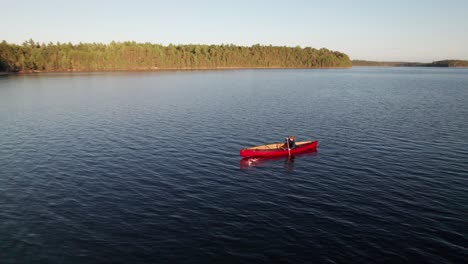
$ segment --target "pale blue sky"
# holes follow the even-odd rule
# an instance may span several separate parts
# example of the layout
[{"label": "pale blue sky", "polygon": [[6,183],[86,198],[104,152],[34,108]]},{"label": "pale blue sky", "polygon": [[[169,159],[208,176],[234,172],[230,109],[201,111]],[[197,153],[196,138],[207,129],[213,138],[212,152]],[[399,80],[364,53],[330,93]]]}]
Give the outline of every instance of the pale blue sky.
[{"label": "pale blue sky", "polygon": [[323,47],[344,52],[354,59],[409,61],[430,61],[444,59],[468,59],[468,1],[462,0],[427,1],[417,0],[372,1],[368,0],[276,1],[250,0],[222,1],[223,0],[172,1],[128,0],[124,1],[96,0],[52,1],[29,0],[13,1],[0,0],[1,20],[0,40],[16,43],[20,43],[31,38],[40,42],[103,42],[133,40],[139,42],[186,44],[190,43],[251,45],[256,43],[277,45]]}]

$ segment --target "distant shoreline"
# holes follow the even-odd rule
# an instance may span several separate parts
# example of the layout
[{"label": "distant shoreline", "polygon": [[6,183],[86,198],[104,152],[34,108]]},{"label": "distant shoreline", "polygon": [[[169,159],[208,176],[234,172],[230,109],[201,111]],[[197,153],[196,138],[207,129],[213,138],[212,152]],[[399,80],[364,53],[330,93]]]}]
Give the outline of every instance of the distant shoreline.
[{"label": "distant shoreline", "polygon": [[236,70],[259,69],[295,69],[349,69],[353,67],[202,67],[192,68],[188,67],[178,68],[154,68],[146,69],[126,69],[104,70],[69,70],[65,71],[29,70],[13,72],[0,72],[0,75],[19,74],[49,73],[82,73],[105,72],[147,72],[170,71],[199,71],[222,70]]},{"label": "distant shoreline", "polygon": [[129,69],[101,70],[72,70],[62,71],[58,70],[54,71],[46,70],[30,70],[10,72],[0,72],[0,76],[14,75],[16,74],[21,75],[47,73],[88,73],[111,72],[152,72],[175,71],[205,71],[228,70],[246,70],[250,69],[267,70],[292,69],[307,69],[314,70],[321,69],[325,70],[330,69],[350,69],[354,67],[421,67],[428,68],[432,67],[437,68],[468,68],[468,66],[446,66],[427,63],[414,63],[392,62],[377,62],[369,61],[369,64],[362,64],[354,65],[351,67],[201,67],[193,68],[189,67],[175,68],[161,68],[155,67],[151,68]]},{"label": "distant shoreline", "polygon": [[379,67],[427,67],[450,68],[464,68],[468,67],[468,61],[464,60],[449,60],[435,61],[430,63],[412,62],[402,62],[380,61],[376,61],[356,60],[352,60],[352,65],[355,66]]}]

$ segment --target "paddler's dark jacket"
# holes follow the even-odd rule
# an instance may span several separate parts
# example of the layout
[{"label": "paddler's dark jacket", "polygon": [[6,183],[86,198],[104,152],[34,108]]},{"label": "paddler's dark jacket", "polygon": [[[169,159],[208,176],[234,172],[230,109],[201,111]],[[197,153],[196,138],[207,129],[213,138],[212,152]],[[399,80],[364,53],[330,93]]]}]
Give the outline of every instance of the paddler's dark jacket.
[{"label": "paddler's dark jacket", "polygon": [[291,140],[288,138],[286,138],[285,141],[286,144],[289,144],[289,148],[291,149],[295,147],[295,142],[294,138],[293,140]]}]

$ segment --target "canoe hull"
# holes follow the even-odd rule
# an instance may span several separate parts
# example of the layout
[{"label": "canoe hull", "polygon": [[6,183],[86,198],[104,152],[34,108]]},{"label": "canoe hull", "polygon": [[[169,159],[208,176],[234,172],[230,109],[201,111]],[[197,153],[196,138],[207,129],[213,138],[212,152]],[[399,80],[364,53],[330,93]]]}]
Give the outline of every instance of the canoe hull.
[{"label": "canoe hull", "polygon": [[[274,148],[276,149],[267,149],[261,146],[256,146],[258,147],[247,148],[240,150],[240,156],[245,157],[271,157],[288,156],[290,152],[286,149]],[[316,149],[318,145],[318,141],[309,141],[307,142],[298,142],[297,144],[298,146],[290,150],[291,155],[297,154],[309,151]],[[275,144],[271,144],[269,145],[263,145],[266,146],[271,146]],[[278,143],[279,146],[283,144]]]}]

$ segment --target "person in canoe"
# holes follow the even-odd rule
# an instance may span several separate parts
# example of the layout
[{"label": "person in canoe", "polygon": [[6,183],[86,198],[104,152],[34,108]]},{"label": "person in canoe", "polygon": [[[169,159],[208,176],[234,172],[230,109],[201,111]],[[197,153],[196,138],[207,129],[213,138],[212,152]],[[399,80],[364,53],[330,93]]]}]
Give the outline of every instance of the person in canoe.
[{"label": "person in canoe", "polygon": [[283,146],[284,149],[288,149],[288,145],[290,150],[294,148],[296,143],[295,138],[295,137],[291,135],[291,136],[285,138],[285,144]]}]

